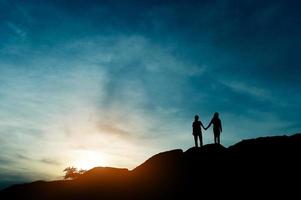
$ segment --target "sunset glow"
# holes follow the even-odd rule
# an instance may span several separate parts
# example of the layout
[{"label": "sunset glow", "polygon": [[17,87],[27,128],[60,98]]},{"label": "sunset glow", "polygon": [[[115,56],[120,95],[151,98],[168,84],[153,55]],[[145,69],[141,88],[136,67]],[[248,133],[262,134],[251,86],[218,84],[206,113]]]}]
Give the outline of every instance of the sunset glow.
[{"label": "sunset glow", "polygon": [[87,170],[97,166],[106,166],[107,164],[104,156],[102,155],[98,152],[86,150],[87,151],[78,151],[76,155],[78,156],[74,162],[74,167],[81,169]]}]

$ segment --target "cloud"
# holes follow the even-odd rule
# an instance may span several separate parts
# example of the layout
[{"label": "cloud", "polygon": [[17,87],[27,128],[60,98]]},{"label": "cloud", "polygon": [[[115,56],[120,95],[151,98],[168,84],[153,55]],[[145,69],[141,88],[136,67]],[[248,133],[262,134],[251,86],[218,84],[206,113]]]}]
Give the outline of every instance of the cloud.
[{"label": "cloud", "polygon": [[12,158],[7,155],[4,154],[0,156],[0,166],[6,166],[12,164],[14,162]]},{"label": "cloud", "polygon": [[12,159],[18,160],[20,160],[18,161],[23,160],[31,162],[40,162],[44,164],[51,165],[56,165],[58,166],[62,164],[61,162],[52,158],[44,158],[40,159],[36,158],[31,158],[27,156],[17,153],[15,158]]},{"label": "cloud", "polygon": [[56,166],[61,165],[61,162],[53,159],[45,158],[43,159],[37,161],[39,161],[43,163],[48,165],[52,165]]},{"label": "cloud", "polygon": [[28,157],[18,153],[17,152],[16,157],[17,159],[28,160],[32,160],[32,159]]},{"label": "cloud", "polygon": [[17,35],[22,39],[25,39],[27,35],[27,33],[19,27],[16,25],[10,22],[7,22],[7,26]]},{"label": "cloud", "polygon": [[105,132],[105,133],[117,135],[124,136],[129,136],[130,134],[129,132],[115,125],[110,123],[111,124],[100,123],[102,122],[98,123],[99,129],[101,132]]},{"label": "cloud", "polygon": [[228,81],[228,82],[223,80],[221,83],[230,88],[236,92],[247,94],[261,101],[270,100],[272,100],[273,99],[270,91],[266,89],[258,87],[253,85],[249,85],[243,82],[239,81]]}]

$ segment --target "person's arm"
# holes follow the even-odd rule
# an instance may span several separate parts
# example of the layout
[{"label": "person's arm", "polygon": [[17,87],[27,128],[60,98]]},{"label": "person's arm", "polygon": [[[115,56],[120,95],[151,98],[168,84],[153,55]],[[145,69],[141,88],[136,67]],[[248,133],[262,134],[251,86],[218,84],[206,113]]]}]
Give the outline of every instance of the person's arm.
[{"label": "person's arm", "polygon": [[201,121],[201,125],[206,131],[207,129],[207,127],[206,129]]},{"label": "person's arm", "polygon": [[207,127],[204,129],[206,130],[211,126],[212,122],[212,120],[211,120]]},{"label": "person's arm", "polygon": [[222,133],[222,124],[220,119],[220,130]]}]

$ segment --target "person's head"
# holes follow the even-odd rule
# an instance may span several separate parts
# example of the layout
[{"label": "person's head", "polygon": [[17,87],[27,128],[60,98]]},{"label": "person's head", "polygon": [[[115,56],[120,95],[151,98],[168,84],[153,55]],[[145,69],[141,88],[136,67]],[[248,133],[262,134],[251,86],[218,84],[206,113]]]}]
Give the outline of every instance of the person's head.
[{"label": "person's head", "polygon": [[214,118],[219,118],[219,113],[217,112],[214,113]]},{"label": "person's head", "polygon": [[195,115],[194,119],[195,117],[195,121],[198,121],[199,117],[198,115]]}]

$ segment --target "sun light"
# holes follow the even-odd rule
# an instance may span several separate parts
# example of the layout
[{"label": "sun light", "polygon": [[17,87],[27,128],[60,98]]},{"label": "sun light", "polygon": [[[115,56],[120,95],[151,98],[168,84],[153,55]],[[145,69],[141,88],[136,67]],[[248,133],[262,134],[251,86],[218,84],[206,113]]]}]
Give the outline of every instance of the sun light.
[{"label": "sun light", "polygon": [[78,152],[77,153],[77,157],[74,162],[74,167],[81,169],[88,170],[94,167],[104,166],[105,162],[104,156],[101,153],[89,150],[82,150]]}]

